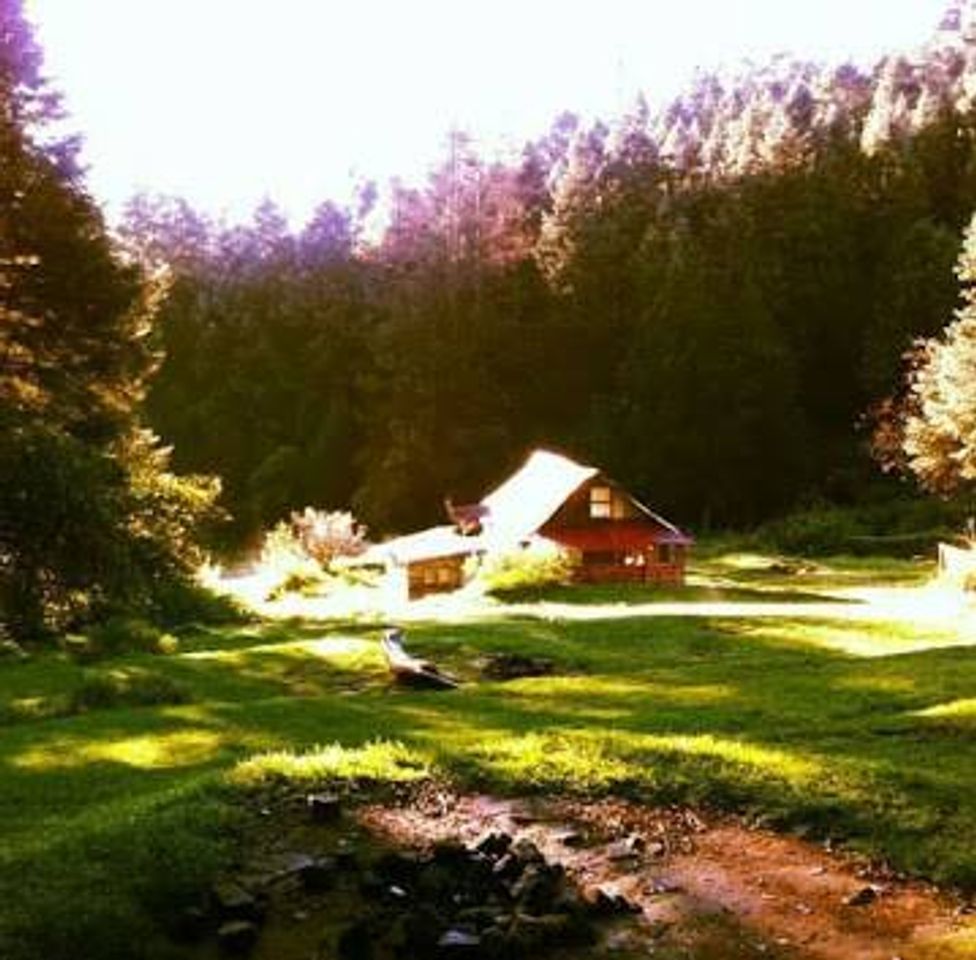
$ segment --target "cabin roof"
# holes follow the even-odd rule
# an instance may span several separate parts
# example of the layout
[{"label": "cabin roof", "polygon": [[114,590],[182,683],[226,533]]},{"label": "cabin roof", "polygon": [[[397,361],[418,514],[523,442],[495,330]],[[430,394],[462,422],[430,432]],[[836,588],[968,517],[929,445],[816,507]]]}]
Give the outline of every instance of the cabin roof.
[{"label": "cabin roof", "polygon": [[596,468],[580,465],[565,457],[545,450],[536,450],[530,456],[523,467],[480,501],[488,510],[482,521],[487,533],[497,540],[516,542],[529,536],[540,529],[581,485],[600,473]]},{"label": "cabin roof", "polygon": [[[389,560],[402,564],[509,548],[536,535],[574,493],[586,482],[602,474],[597,468],[578,464],[566,457],[546,450],[535,450],[522,467],[480,501],[482,530],[479,534],[465,536],[449,525],[438,526],[373,546],[358,559],[358,563],[377,563]],[[657,542],[688,544],[693,541],[677,527],[628,494],[636,507],[663,530]]]}]

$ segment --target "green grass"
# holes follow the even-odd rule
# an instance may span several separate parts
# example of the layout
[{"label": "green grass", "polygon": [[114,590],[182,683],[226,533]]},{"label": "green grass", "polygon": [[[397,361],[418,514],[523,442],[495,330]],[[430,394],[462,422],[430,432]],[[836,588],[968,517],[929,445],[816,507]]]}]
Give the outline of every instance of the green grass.
[{"label": "green grass", "polygon": [[[195,632],[171,656],[132,655],[80,667],[56,652],[0,668],[0,957],[74,957],[80,941],[90,958],[117,957],[170,955],[151,933],[151,919],[192,898],[230,849],[227,792],[283,777],[303,784],[334,775],[407,780],[436,770],[468,786],[504,791],[622,792],[654,802],[690,802],[751,814],[783,829],[836,838],[940,882],[976,889],[976,653],[967,633],[920,624],[770,618],[749,620],[641,618],[624,610],[607,619],[559,620],[531,617],[409,627],[408,647],[462,677],[463,688],[451,693],[391,690],[374,630],[299,622]],[[556,675],[501,683],[481,680],[476,661],[486,653],[507,651],[545,657],[556,663]],[[831,567],[830,575],[879,583],[885,575],[861,563]],[[69,711],[83,689],[107,687],[124,691]],[[124,692],[133,688],[180,692],[175,704]]]}]

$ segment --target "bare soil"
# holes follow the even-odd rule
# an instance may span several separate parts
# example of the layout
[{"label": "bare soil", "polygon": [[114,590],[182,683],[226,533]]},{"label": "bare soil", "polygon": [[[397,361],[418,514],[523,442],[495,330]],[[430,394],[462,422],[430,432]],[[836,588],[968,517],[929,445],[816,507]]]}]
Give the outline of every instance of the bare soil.
[{"label": "bare soil", "polygon": [[500,830],[531,839],[549,859],[560,861],[584,893],[600,888],[618,891],[643,909],[637,918],[608,938],[601,951],[617,955],[699,958],[816,958],[820,960],[948,960],[976,956],[976,923],[970,906],[928,885],[899,878],[884,870],[809,842],[682,809],[655,809],[624,801],[508,800],[476,795],[460,796],[435,791],[404,806],[377,805],[364,807],[357,816],[370,833],[402,845],[419,846],[450,837],[470,842],[488,830]]},{"label": "bare soil", "polygon": [[[532,840],[549,861],[563,863],[568,879],[590,900],[600,891],[624,896],[640,911],[602,924],[602,937],[595,946],[558,952],[559,960],[655,958],[666,960],[960,960],[976,958],[976,917],[970,904],[932,886],[893,875],[890,871],[820,845],[685,808],[653,808],[616,798],[587,802],[562,798],[509,799],[477,794],[460,795],[431,783],[379,803],[347,795],[340,820],[327,825],[310,823],[303,795],[279,798],[262,807],[235,879],[247,885],[249,872],[267,873],[270,863],[298,855],[333,855],[351,849],[363,863],[389,849],[423,850],[448,838],[470,844],[492,831]],[[287,884],[270,886],[269,912],[250,960],[332,960],[341,931],[370,908],[360,893],[347,884],[316,895]],[[222,955],[211,940],[185,955],[208,960]]]}]

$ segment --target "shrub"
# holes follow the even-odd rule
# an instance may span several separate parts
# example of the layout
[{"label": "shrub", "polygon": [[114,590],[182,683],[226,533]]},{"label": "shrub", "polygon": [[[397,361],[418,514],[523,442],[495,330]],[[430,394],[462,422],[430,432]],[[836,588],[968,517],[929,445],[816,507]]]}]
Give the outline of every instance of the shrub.
[{"label": "shrub", "polygon": [[366,527],[356,521],[352,513],[340,511],[320,511],[308,506],[303,512],[291,514],[290,525],[295,537],[307,555],[315,560],[325,569],[329,569],[335,558],[347,556],[357,556],[366,550]]},{"label": "shrub", "polygon": [[84,677],[79,687],[74,690],[69,699],[69,713],[75,713],[125,706],[147,706],[186,703],[191,699],[187,690],[167,676],[143,670],[126,669],[91,673]]},{"label": "shrub", "polygon": [[818,506],[795,513],[764,525],[756,532],[759,543],[784,552],[804,555],[859,554],[905,556],[932,552],[936,543],[942,539],[952,539],[954,530],[960,529],[964,520],[965,506],[957,502],[930,500],[891,499],[852,507]]},{"label": "shrub", "polygon": [[134,617],[119,615],[112,617],[90,628],[87,634],[94,656],[103,656],[134,652],[158,653],[161,630],[146,620]]},{"label": "shrub", "polygon": [[276,600],[289,593],[296,593],[306,596],[314,596],[322,592],[328,582],[326,575],[319,569],[311,570],[291,570],[278,584],[270,590],[267,596],[267,600]]},{"label": "shrub", "polygon": [[336,559],[343,556],[356,556],[365,549],[365,528],[356,521],[351,513],[318,511],[308,506],[303,512],[294,512],[289,520],[278,523],[264,538],[260,561],[263,568],[272,574],[274,584],[268,593],[268,600],[274,600],[291,591],[313,596],[329,584],[326,574]]},{"label": "shrub", "polygon": [[188,577],[167,578],[156,586],[149,613],[153,621],[163,627],[174,627],[196,623],[214,625],[240,623],[246,620],[248,616],[241,606],[230,597],[218,594]]},{"label": "shrub", "polygon": [[477,575],[486,592],[493,595],[510,595],[514,593],[568,583],[572,578],[577,562],[572,555],[556,547],[533,546],[528,548],[490,555],[484,557]]}]

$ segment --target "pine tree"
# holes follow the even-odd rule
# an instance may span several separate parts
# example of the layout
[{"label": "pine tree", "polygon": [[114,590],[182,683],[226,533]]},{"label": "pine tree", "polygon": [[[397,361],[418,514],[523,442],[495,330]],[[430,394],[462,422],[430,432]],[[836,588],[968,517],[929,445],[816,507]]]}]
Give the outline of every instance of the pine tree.
[{"label": "pine tree", "polygon": [[58,98],[48,90],[41,73],[41,58],[19,0],[0,0],[0,627],[28,637],[121,603],[151,604],[164,580],[181,577],[192,559],[190,530],[213,499],[212,485],[179,480],[167,471],[167,452],[154,448],[155,439],[140,430],[138,411],[156,359],[150,346],[151,321],[160,288],[144,281],[137,268],[122,262],[113,250],[99,212],[83,189],[74,140],[51,138],[50,129],[60,115]]}]

